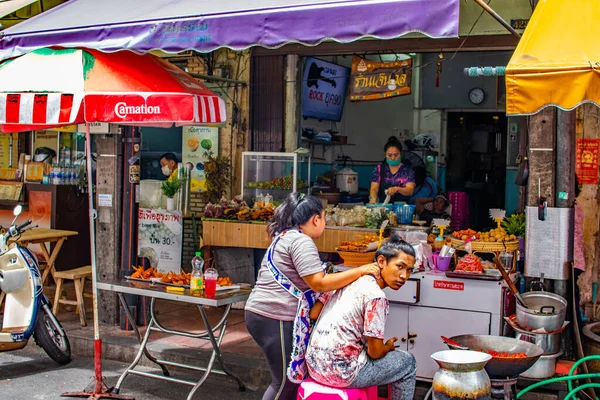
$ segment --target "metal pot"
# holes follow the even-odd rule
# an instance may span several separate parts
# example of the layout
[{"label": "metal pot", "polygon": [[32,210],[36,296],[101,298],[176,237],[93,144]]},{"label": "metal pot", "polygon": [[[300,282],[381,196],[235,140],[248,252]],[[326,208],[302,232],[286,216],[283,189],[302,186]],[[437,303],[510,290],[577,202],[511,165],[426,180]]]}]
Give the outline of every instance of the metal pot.
[{"label": "metal pot", "polygon": [[528,330],[544,329],[548,332],[556,331],[561,328],[566,318],[566,312],[568,304],[564,298],[555,294],[543,291],[536,291],[526,293],[521,295],[527,307],[527,309],[517,302],[516,307],[516,316],[517,322],[521,328]]},{"label": "metal pot", "polygon": [[536,363],[529,369],[520,375],[523,377],[538,379],[545,379],[554,376],[556,369],[556,365],[558,357],[563,354],[562,352],[555,354],[551,355],[547,355],[540,357]]},{"label": "metal pot", "polygon": [[524,341],[535,344],[540,347],[544,350],[544,355],[548,355],[555,354],[559,352],[561,348],[561,335],[563,331],[562,329],[549,334],[534,333],[520,329],[514,326],[512,326],[515,331],[515,338]]},{"label": "metal pot", "polygon": [[488,354],[476,351],[462,350],[445,350],[430,355],[436,362],[440,368],[433,376],[433,400],[461,399],[469,399],[486,400],[491,399],[491,384],[490,379],[484,369],[485,365],[492,357]]}]

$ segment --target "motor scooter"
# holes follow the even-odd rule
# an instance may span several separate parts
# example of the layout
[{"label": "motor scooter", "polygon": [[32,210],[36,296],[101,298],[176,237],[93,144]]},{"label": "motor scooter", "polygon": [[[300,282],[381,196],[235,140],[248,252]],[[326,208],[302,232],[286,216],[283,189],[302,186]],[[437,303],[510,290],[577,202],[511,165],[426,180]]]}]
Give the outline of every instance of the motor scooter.
[{"label": "motor scooter", "polygon": [[34,228],[31,219],[20,225],[14,225],[22,210],[22,206],[17,206],[14,211],[15,217],[7,231],[0,234],[0,289],[5,295],[4,313],[0,333],[0,352],[16,350],[24,348],[32,335],[37,344],[55,361],[60,364],[67,364],[71,358],[70,343],[63,328],[52,312],[50,302],[43,292],[43,288],[39,266],[36,256],[27,248],[19,245],[16,241],[23,232]]}]

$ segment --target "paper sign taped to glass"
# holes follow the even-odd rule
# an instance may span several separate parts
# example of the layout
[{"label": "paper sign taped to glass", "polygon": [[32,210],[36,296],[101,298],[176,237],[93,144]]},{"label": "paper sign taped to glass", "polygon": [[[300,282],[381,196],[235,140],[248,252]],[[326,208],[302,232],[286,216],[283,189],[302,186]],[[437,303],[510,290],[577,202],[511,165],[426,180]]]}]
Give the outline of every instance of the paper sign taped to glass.
[{"label": "paper sign taped to glass", "polygon": [[573,260],[573,240],[574,208],[547,208],[547,215],[544,221],[538,220],[538,207],[526,207],[526,251],[525,276],[539,278],[543,272],[545,279],[568,280],[570,275],[569,263]]}]

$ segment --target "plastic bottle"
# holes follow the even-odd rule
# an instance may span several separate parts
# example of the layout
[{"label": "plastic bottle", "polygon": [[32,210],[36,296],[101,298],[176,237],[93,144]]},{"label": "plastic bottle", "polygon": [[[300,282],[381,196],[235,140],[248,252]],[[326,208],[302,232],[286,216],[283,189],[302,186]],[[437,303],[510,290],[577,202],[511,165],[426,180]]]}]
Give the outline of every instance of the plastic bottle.
[{"label": "plastic bottle", "polygon": [[192,270],[190,282],[190,293],[196,293],[204,289],[203,277],[203,273],[204,261],[201,252],[196,252],[195,256],[192,260]]},{"label": "plastic bottle", "polygon": [[63,171],[62,167],[60,163],[58,163],[56,169],[56,184],[58,185],[62,185],[63,183]]},{"label": "plastic bottle", "polygon": [[50,172],[48,182],[50,184],[55,184],[56,176],[55,164],[53,163],[50,168]]},{"label": "plastic bottle", "polygon": [[69,166],[67,169],[67,184],[72,185],[74,185],[74,173],[73,168]]},{"label": "plastic bottle", "polygon": [[214,298],[216,294],[216,288],[218,276],[217,270],[213,268],[207,268],[204,273],[204,284],[205,296],[208,298]]}]

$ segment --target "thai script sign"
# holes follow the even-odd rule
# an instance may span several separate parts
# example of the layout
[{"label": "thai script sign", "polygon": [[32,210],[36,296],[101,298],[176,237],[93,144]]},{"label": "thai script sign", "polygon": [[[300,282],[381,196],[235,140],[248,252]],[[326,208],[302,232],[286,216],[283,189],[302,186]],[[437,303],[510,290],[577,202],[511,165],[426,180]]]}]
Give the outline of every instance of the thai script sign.
[{"label": "thai script sign", "polygon": [[598,184],[598,172],[599,160],[600,140],[596,139],[578,139],[576,149],[576,175],[580,184]]},{"label": "thai script sign", "polygon": [[376,100],[410,94],[411,90],[412,66],[412,59],[401,60],[387,63],[370,61],[354,55],[352,63],[352,68],[350,80],[350,100],[355,101]]},{"label": "thai script sign", "polygon": [[138,230],[138,256],[148,258],[151,266],[157,268],[159,272],[166,273],[170,272],[177,273],[181,271],[182,242],[183,234],[183,223],[181,215],[164,210],[148,209],[140,208],[138,212],[139,225]]}]

